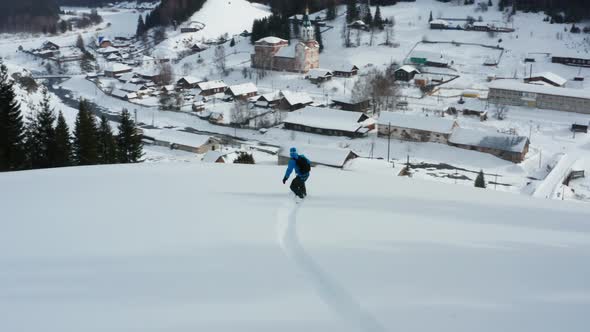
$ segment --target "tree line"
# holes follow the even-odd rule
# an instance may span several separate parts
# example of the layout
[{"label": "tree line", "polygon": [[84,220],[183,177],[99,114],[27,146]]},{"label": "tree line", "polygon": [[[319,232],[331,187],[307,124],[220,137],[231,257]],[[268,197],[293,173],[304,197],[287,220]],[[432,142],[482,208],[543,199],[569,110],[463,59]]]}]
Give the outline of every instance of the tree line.
[{"label": "tree line", "polygon": [[11,171],[85,165],[128,163],[134,163],[141,162],[143,154],[142,139],[128,111],[123,110],[121,120],[118,129],[118,134],[114,135],[108,120],[103,116],[98,124],[92,112],[91,105],[87,100],[81,100],[73,131],[71,132],[62,113],[56,114],[54,110],[50,105],[50,98],[46,89],[43,90],[43,98],[33,113],[24,119],[14,90],[13,81],[9,79],[6,66],[0,61],[0,171]]},{"label": "tree line", "polygon": [[148,30],[155,27],[162,26],[168,26],[172,25],[176,26],[182,22],[187,20],[196,12],[200,10],[206,1],[207,0],[162,0],[160,4],[145,17],[145,29]]},{"label": "tree line", "polygon": [[0,2],[0,32],[45,32],[45,33],[58,31],[59,12],[59,8],[55,0],[30,0],[8,1],[4,0]]}]

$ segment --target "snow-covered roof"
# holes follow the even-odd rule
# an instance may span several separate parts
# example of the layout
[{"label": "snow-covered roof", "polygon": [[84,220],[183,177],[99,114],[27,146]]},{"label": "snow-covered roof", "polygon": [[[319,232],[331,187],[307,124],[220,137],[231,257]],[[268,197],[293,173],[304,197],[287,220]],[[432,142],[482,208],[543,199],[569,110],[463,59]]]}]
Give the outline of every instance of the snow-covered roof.
[{"label": "snow-covered roof", "polygon": [[[298,153],[303,155],[308,159],[314,163],[328,166],[343,167],[348,158],[351,153],[355,153],[351,149],[347,149],[304,144],[304,145],[297,144],[296,146]],[[279,156],[283,157],[290,158],[290,150],[291,146],[285,144],[279,151]]]},{"label": "snow-covered roof", "polygon": [[432,24],[443,25],[448,26],[449,24],[450,23],[446,21],[441,19],[437,19],[433,20],[429,23]]},{"label": "snow-covered roof", "polygon": [[112,72],[116,72],[131,71],[132,69],[132,68],[126,65],[118,63],[110,63],[105,69],[105,71]]},{"label": "snow-covered roof", "polygon": [[186,81],[187,83],[191,85],[194,84],[205,81],[201,78],[190,76],[185,76],[178,80],[179,83],[182,80]]},{"label": "snow-covered roof", "polygon": [[214,89],[225,88],[228,86],[221,80],[215,80],[217,81],[212,81],[202,82],[198,83],[197,86],[200,90],[204,91]]},{"label": "snow-covered roof", "polygon": [[255,42],[257,43],[261,43],[276,44],[285,42],[286,43],[288,41],[277,37],[271,36],[263,38],[262,38]]},{"label": "snow-covered roof", "polygon": [[131,72],[127,73],[125,73],[120,76],[118,78],[120,81],[127,82],[131,80],[135,77],[135,74]]},{"label": "snow-covered roof", "polygon": [[531,78],[544,78],[549,81],[561,86],[565,85],[567,83],[567,79],[564,78],[558,75],[551,72],[541,72],[543,73],[533,74]]},{"label": "snow-covered roof", "polygon": [[305,93],[300,92],[282,91],[280,93],[286,100],[289,104],[293,106],[293,105],[304,104],[302,105],[314,103],[310,96]]},{"label": "snow-covered roof", "polygon": [[348,63],[340,63],[333,66],[332,65],[333,71],[344,72],[350,72],[357,68],[358,71],[358,67],[352,64]]},{"label": "snow-covered roof", "polygon": [[107,60],[115,60],[121,58],[121,56],[116,54],[117,53],[111,53],[107,58]]},{"label": "snow-covered roof", "polygon": [[120,98],[125,98],[132,99],[137,97],[138,96],[134,93],[132,94],[128,92],[124,91],[120,89],[114,89],[111,93],[112,96]]},{"label": "snow-covered roof", "polygon": [[160,130],[153,130],[148,132],[148,136],[150,136],[157,140],[165,142],[172,144],[176,144],[193,147],[200,147],[208,143],[211,137],[206,135],[194,134],[186,132],[176,130],[168,129],[164,129]]},{"label": "snow-covered roof", "polygon": [[245,83],[236,85],[233,85],[228,88],[234,96],[238,96],[245,95],[252,93],[257,93],[258,91],[256,85],[250,82]]},{"label": "snow-covered roof", "polygon": [[295,56],[295,48],[293,47],[286,46],[279,49],[279,51],[274,55],[278,57],[294,58]]},{"label": "snow-covered roof", "polygon": [[316,79],[325,77],[329,77],[333,76],[332,72],[330,70],[318,68],[314,68],[316,69],[311,69],[308,73],[308,77],[311,79]]},{"label": "snow-covered roof", "polygon": [[513,80],[494,80],[489,86],[490,89],[498,89],[534,93],[570,97],[575,98],[590,99],[590,89],[577,89],[548,86],[529,84]]},{"label": "snow-covered roof", "polygon": [[121,90],[129,92],[137,92],[145,88],[145,86],[141,84],[127,83],[124,84],[124,85],[120,87],[120,91]]},{"label": "snow-covered roof", "polygon": [[221,158],[225,157],[227,154],[226,152],[218,151],[208,151],[203,157],[201,160],[202,160],[202,162],[210,163],[214,163],[217,162],[218,159]]},{"label": "snow-covered roof", "polygon": [[490,24],[486,22],[481,22],[477,21],[479,22],[475,22],[471,25],[478,27],[486,27],[490,26]]},{"label": "snow-covered roof", "polygon": [[174,91],[175,88],[174,85],[166,85],[162,87],[161,90],[169,92]]},{"label": "snow-covered roof", "polygon": [[119,51],[118,49],[111,46],[110,46],[106,48],[102,48],[97,51],[98,53],[103,54],[118,53]]},{"label": "snow-covered roof", "polygon": [[413,66],[409,65],[404,65],[397,69],[397,71],[401,70],[402,71],[406,71],[404,72],[410,73],[415,72],[419,74],[421,72]]},{"label": "snow-covered roof", "polygon": [[378,121],[379,126],[387,126],[390,124],[394,127],[406,128],[438,133],[449,134],[452,132],[456,122],[451,119],[433,116],[426,117],[422,116],[410,115],[397,112],[381,112]]},{"label": "snow-covered roof", "polygon": [[416,74],[414,77],[415,80],[426,80],[428,81],[430,79],[429,76],[430,75],[424,74]]},{"label": "snow-covered roof", "polygon": [[449,139],[449,143],[480,147],[494,149],[511,152],[522,153],[528,143],[528,138],[523,136],[510,135],[493,132],[486,132],[478,130],[458,128],[456,128],[453,132]]},{"label": "snow-covered roof", "polygon": [[277,101],[283,98],[283,97],[280,92],[274,92],[270,93],[264,94],[258,97],[258,100],[265,100],[269,102],[276,101]]},{"label": "snow-covered roof", "polygon": [[297,124],[304,126],[316,128],[339,130],[350,132],[355,132],[364,126],[359,121],[364,114],[360,114],[357,112],[351,112],[332,109],[308,106],[308,107],[288,113],[284,122],[288,123]]}]

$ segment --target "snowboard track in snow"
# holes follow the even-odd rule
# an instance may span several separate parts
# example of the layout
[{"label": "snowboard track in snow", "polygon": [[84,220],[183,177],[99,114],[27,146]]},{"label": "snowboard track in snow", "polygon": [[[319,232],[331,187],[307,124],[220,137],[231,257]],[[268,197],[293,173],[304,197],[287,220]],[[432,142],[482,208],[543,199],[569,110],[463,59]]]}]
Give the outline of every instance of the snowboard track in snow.
[{"label": "snowboard track in snow", "polygon": [[385,328],[369,313],[365,311],[357,301],[351,295],[320,267],[304,249],[299,240],[297,229],[297,214],[303,203],[296,204],[291,201],[278,211],[278,232],[279,242],[285,255],[294,263],[299,270],[308,280],[320,298],[344,321],[356,327],[359,331],[372,332],[386,332]]}]

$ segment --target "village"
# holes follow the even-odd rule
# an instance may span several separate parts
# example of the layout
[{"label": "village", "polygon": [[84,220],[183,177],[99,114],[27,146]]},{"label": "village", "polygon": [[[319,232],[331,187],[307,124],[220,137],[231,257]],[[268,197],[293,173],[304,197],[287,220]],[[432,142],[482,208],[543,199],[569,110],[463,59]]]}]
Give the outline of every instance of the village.
[{"label": "village", "polygon": [[[94,70],[78,76],[94,87],[79,90],[79,97],[100,93],[117,100],[114,104],[137,110],[146,143],[199,155],[203,161],[230,162],[244,148],[255,153],[258,160],[279,163],[287,145],[299,144],[318,157],[316,164],[339,168],[353,168],[366,164],[352,159],[379,159],[385,161],[387,172],[466,184],[472,180],[472,174],[498,162],[469,162],[470,167],[460,167],[464,160],[449,169],[441,166],[456,161],[453,155],[472,156],[454,150],[472,151],[515,164],[525,165],[520,176],[499,170],[485,170],[492,177],[504,177],[503,190],[534,194],[536,185],[556,167],[567,152],[551,147],[542,155],[547,138],[532,134],[543,131],[541,125],[532,123],[537,116],[522,116],[537,110],[550,110],[550,117],[566,122],[572,137],[585,137],[590,120],[590,97],[582,71],[590,62],[590,57],[567,51],[555,53],[539,49],[517,58],[505,41],[520,32],[500,18],[455,19],[437,15],[419,23],[428,31],[453,35],[452,40],[424,38],[412,43],[395,42],[392,49],[402,55],[387,65],[394,88],[384,104],[376,95],[358,93],[359,82],[368,81],[375,70],[373,64],[358,58],[321,54],[317,32],[324,43],[337,44],[337,26],[319,12],[294,15],[289,21],[298,27],[290,40],[267,36],[250,45],[248,28],[208,38],[197,38],[208,26],[197,19],[182,24],[167,40],[158,44],[128,35],[96,35],[84,49],[93,56]],[[24,53],[62,65],[82,60],[84,54],[75,44],[63,45],[50,39]],[[159,127],[153,119],[176,117],[198,120],[201,125]],[[360,20],[348,24],[347,28],[361,44],[369,35],[369,26]],[[442,160],[428,160],[428,155],[412,156],[413,150],[436,151],[441,144],[448,147]],[[66,66],[52,74],[72,77],[76,71]],[[581,173],[571,163],[561,176],[563,182],[573,172]],[[475,35],[486,37],[484,42],[474,42]],[[320,154],[334,156],[334,160],[321,159]],[[474,36],[462,41],[462,33]],[[578,143],[572,141],[570,145],[577,149]],[[510,121],[518,113],[516,124]],[[586,165],[582,158],[574,162]],[[573,189],[569,197],[578,197]]]}]

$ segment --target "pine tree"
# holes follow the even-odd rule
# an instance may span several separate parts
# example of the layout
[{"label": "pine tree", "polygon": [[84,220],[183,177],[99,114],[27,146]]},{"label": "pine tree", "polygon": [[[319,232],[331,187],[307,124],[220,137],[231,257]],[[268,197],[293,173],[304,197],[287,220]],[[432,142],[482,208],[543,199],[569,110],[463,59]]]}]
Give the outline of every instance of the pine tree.
[{"label": "pine tree", "polygon": [[79,165],[96,165],[98,162],[98,145],[96,120],[90,110],[90,105],[87,101],[82,99],[79,106],[79,111],[76,119],[74,133],[74,142],[73,149],[76,163]]},{"label": "pine tree", "polygon": [[429,23],[433,21],[433,16],[432,11],[430,11],[429,18],[428,23],[429,21]]},{"label": "pine tree", "polygon": [[315,33],[315,38],[319,45],[319,49],[320,53],[323,52],[324,48],[321,31],[319,25],[315,25],[314,27]]},{"label": "pine tree", "polygon": [[357,4],[357,0],[347,0],[347,7],[346,20],[348,23],[352,23],[354,21],[358,20],[359,16]]},{"label": "pine tree", "polygon": [[493,5],[492,0],[488,0],[488,7],[492,7]]},{"label": "pine tree", "polygon": [[25,165],[26,156],[25,151],[25,133],[23,120],[19,105],[16,99],[12,81],[9,80],[7,68],[0,58],[0,171],[10,171],[22,169]]},{"label": "pine tree", "polygon": [[32,116],[27,126],[27,147],[28,157],[31,169],[48,168],[53,167],[55,148],[55,130],[54,125],[56,118],[53,110],[50,105],[50,98],[47,89],[43,88],[43,98],[39,106],[39,111]]},{"label": "pine tree", "polygon": [[363,20],[367,26],[372,27],[374,26],[374,23],[370,8],[367,8],[366,14]]},{"label": "pine tree", "polygon": [[377,6],[376,9],[375,15],[373,19],[373,22],[374,26],[381,30],[385,29],[384,28],[384,22],[381,14],[380,7],[381,6]]},{"label": "pine tree", "polygon": [[233,37],[230,42],[230,45],[228,46],[233,47],[236,45],[235,39]]},{"label": "pine tree", "polygon": [[53,165],[55,167],[64,167],[72,165],[72,150],[71,137],[70,133],[69,128],[61,111],[60,111],[57,118],[57,123],[55,129],[55,145]]},{"label": "pine tree", "polygon": [[253,155],[245,152],[239,152],[238,156],[237,157],[233,162],[235,164],[255,164],[255,159],[254,161]]},{"label": "pine tree", "polygon": [[482,188],[486,188],[486,184],[484,176],[484,173],[481,169],[475,181],[475,187]]},{"label": "pine tree", "polygon": [[79,34],[76,41],[76,47],[80,49],[81,52],[86,52],[84,41],[81,34]]},{"label": "pine tree", "polygon": [[106,117],[102,114],[100,124],[98,130],[98,155],[99,163],[104,164],[112,164],[117,163],[118,159],[117,150],[117,142],[114,136],[110,125]]},{"label": "pine tree", "polygon": [[136,31],[136,36],[143,36],[146,32],[146,25],[144,21],[143,16],[140,14],[138,18],[138,21]]},{"label": "pine tree", "polygon": [[335,19],[337,15],[336,3],[335,0],[329,0],[327,4],[326,17],[326,19],[330,21]]},{"label": "pine tree", "polygon": [[129,111],[124,109],[121,115],[121,121],[118,128],[119,132],[117,139],[118,161],[121,163],[136,163],[140,162],[143,155],[142,137],[138,132],[134,122],[131,118]]}]

